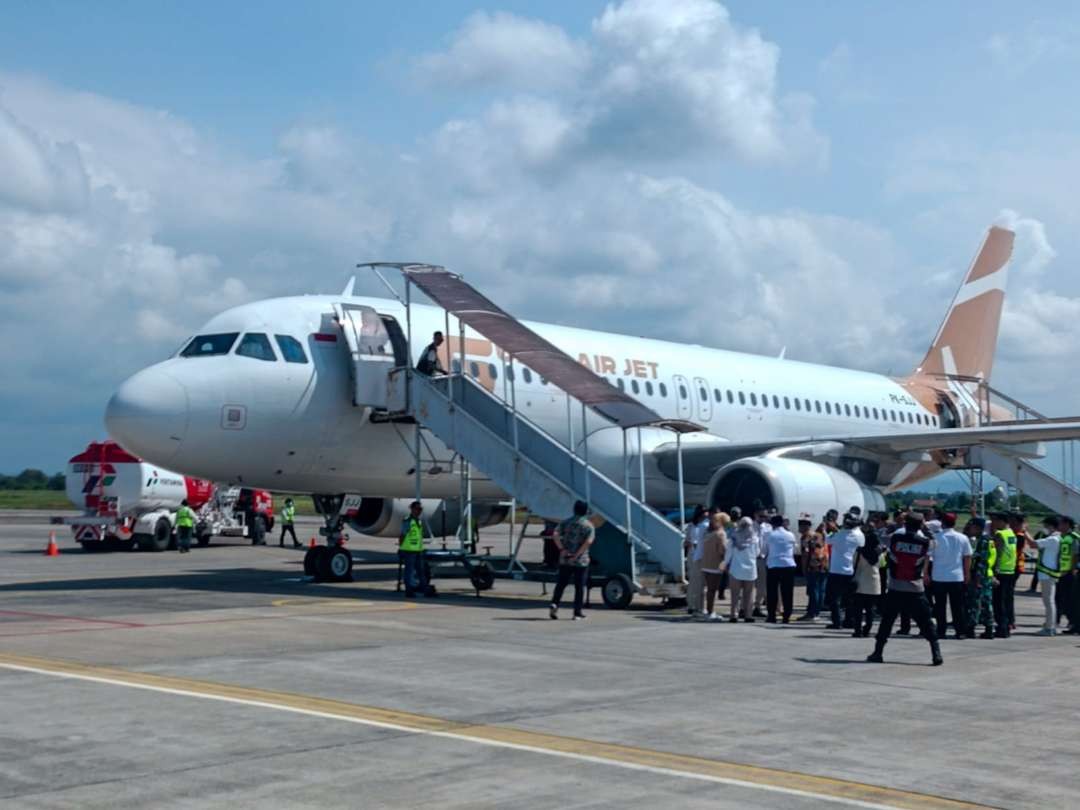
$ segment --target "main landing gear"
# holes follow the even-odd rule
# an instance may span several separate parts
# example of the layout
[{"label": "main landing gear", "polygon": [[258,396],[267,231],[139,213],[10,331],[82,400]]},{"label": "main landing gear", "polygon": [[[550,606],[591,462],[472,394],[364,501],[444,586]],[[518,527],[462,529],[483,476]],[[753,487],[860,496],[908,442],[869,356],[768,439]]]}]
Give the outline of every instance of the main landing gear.
[{"label": "main landing gear", "polygon": [[351,552],[345,547],[343,533],[344,519],[340,513],[344,495],[311,495],[316,511],[321,514],[324,520],[324,528],[319,532],[326,537],[326,545],[318,545],[308,549],[304,559],[304,574],[313,577],[316,582],[343,582],[352,581],[352,570],[353,562]]}]

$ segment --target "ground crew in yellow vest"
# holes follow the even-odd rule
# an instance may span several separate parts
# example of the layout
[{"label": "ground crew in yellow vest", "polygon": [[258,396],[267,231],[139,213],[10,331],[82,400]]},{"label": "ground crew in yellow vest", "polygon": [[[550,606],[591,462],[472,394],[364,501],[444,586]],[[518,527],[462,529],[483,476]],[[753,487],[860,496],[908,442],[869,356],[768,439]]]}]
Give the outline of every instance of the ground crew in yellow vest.
[{"label": "ground crew in yellow vest", "polygon": [[403,520],[399,540],[399,555],[402,565],[406,597],[413,598],[418,595],[428,594],[431,590],[428,581],[427,567],[423,557],[424,547],[424,532],[422,520],[422,504],[418,501],[413,501],[410,505],[410,514]]},{"label": "ground crew in yellow vest", "polygon": [[190,507],[187,500],[184,498],[176,512],[176,526],[177,545],[179,553],[186,553],[190,551],[192,537],[195,521],[195,513]]},{"label": "ground crew in yellow vest", "polygon": [[[1008,525],[1012,515],[1002,512],[996,512],[991,515],[991,535],[995,552],[992,573],[997,582],[993,595],[993,611],[995,622],[995,633],[1000,638],[1008,638],[1015,625],[1014,592],[1017,578],[1017,539],[1015,533]],[[1023,515],[1017,515],[1022,521]]]},{"label": "ground crew in yellow vest", "polygon": [[1078,538],[1075,521],[1070,517],[1060,517],[1062,536],[1059,549],[1059,578],[1055,596],[1057,617],[1058,623],[1063,616],[1069,621],[1070,632],[1076,626],[1077,618],[1072,609],[1073,601],[1073,592],[1077,587],[1073,571],[1076,554]]},{"label": "ground crew in yellow vest", "polygon": [[296,535],[294,526],[295,516],[295,506],[292,498],[286,498],[284,504],[281,514],[282,522],[281,533],[279,539],[279,547],[283,547],[286,533],[291,534],[292,543],[295,548],[299,548],[303,546],[298,540]]}]

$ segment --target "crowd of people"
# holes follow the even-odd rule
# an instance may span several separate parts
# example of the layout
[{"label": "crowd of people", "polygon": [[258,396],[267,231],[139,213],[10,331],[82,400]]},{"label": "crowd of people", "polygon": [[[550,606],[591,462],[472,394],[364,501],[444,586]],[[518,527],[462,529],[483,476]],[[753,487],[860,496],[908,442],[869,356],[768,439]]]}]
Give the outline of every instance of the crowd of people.
[{"label": "crowd of people", "polygon": [[831,509],[815,527],[812,515],[799,514],[794,533],[788,518],[764,506],[745,516],[737,506],[726,511],[697,507],[685,529],[689,614],[707,621],[723,621],[717,607],[729,590],[728,621],[790,623],[794,613],[794,588],[800,574],[805,584],[808,608],[794,621],[813,622],[826,615],[829,629],[850,629],[854,638],[870,637],[876,620],[875,647],[868,660],[879,663],[898,618],[900,634],[909,635],[913,622],[930,645],[933,664],[943,663],[938,641],[946,637],[950,623],[957,639],[1007,638],[1016,628],[1014,597],[1018,579],[1029,568],[1028,554],[1033,555],[1032,588],[1040,590],[1045,613],[1041,635],[1056,636],[1062,618],[1068,621],[1066,632],[1080,635],[1080,583],[1080,536],[1071,517],[1047,516],[1034,536],[1028,532],[1026,516],[1017,512],[992,512],[989,520],[971,516],[959,531],[957,514],[935,511],[872,512],[864,516],[858,506],[841,516]]}]

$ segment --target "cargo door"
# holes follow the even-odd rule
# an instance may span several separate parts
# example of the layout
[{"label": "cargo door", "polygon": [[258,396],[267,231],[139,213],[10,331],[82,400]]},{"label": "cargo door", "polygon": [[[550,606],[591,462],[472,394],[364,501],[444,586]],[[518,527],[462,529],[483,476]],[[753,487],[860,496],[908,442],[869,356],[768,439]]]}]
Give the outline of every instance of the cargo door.
[{"label": "cargo door", "polygon": [[693,407],[691,398],[693,395],[690,389],[690,384],[686,377],[681,375],[673,375],[673,395],[676,401],[678,418],[688,420],[693,418]]},{"label": "cargo door", "polygon": [[711,421],[712,413],[712,404],[710,398],[710,390],[708,382],[703,378],[698,377],[694,379],[694,391],[696,396],[697,410],[699,421],[703,422],[707,422]]},{"label": "cargo door", "polygon": [[382,318],[373,308],[354,304],[334,304],[334,310],[341,327],[349,353],[351,387],[353,404],[360,407],[386,408],[388,397],[388,375],[395,365],[394,347]]}]

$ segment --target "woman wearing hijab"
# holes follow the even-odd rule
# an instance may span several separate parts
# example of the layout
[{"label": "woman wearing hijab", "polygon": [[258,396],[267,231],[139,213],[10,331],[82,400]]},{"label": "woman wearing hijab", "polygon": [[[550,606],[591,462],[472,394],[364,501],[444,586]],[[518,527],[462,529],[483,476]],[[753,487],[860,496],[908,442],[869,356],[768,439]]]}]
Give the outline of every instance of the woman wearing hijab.
[{"label": "woman wearing hijab", "polygon": [[753,622],[752,612],[752,604],[757,576],[757,560],[759,552],[759,536],[753,521],[748,517],[741,517],[729,540],[721,569],[728,572],[730,576],[731,596],[730,620],[735,623],[741,613],[746,622]]},{"label": "woman wearing hijab", "polygon": [[730,517],[722,512],[714,512],[709,518],[709,530],[701,540],[701,570],[704,576],[706,591],[706,619],[714,622],[720,618],[715,611],[715,600],[722,583],[722,565],[726,555],[727,541],[726,529],[730,523]]},{"label": "woman wearing hijab", "polygon": [[869,637],[873,622],[875,607],[881,596],[881,578],[879,574],[879,562],[881,555],[880,541],[876,532],[871,531],[866,534],[865,544],[857,550],[855,557],[854,580],[856,586],[855,599],[855,616],[853,637]]}]

